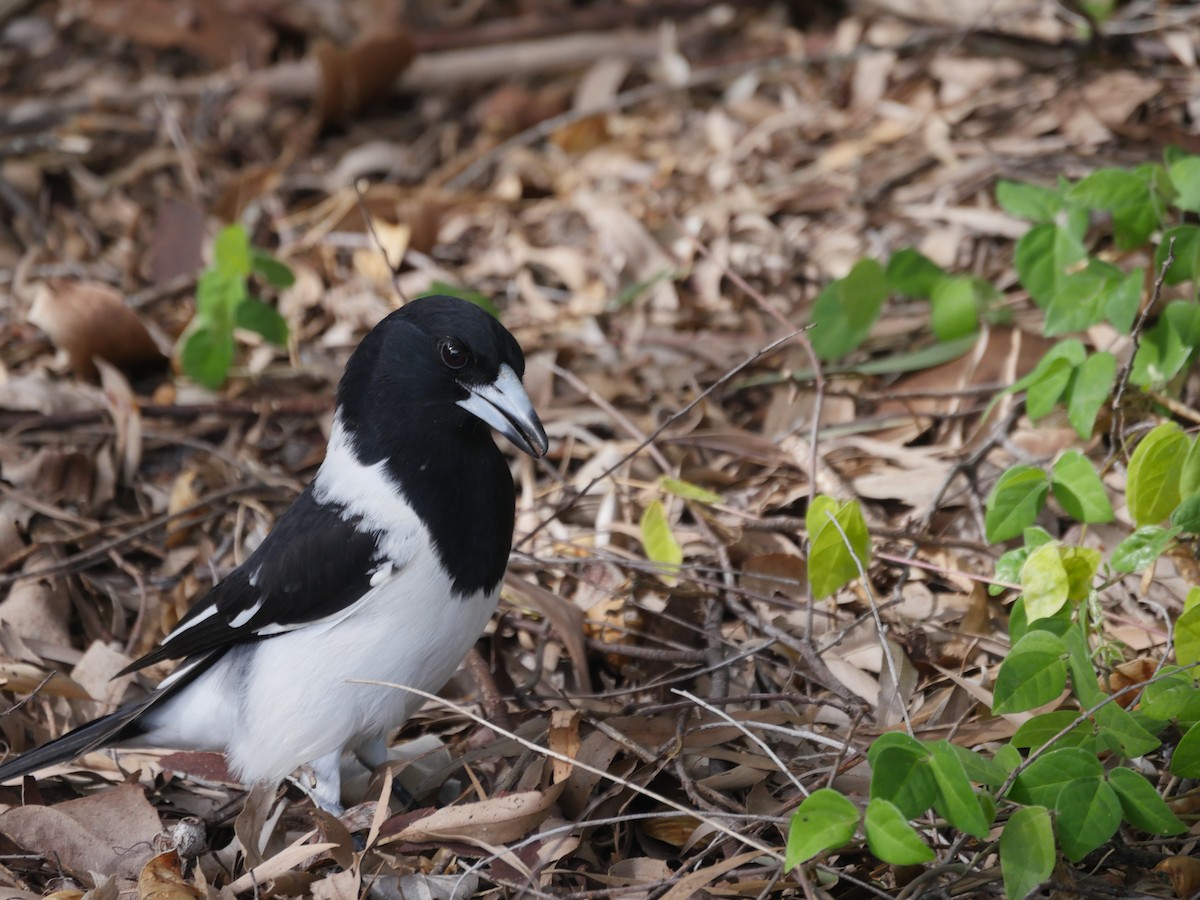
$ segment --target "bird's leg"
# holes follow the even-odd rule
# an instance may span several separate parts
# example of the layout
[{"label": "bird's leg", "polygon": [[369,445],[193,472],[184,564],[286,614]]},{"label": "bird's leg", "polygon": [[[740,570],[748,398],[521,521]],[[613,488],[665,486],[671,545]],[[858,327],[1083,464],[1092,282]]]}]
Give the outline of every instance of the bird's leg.
[{"label": "bird's leg", "polygon": [[[383,735],[364,741],[355,747],[353,752],[357,759],[367,768],[373,772],[383,765],[393,761],[388,752],[386,739]],[[406,810],[414,809],[416,805],[416,799],[397,777],[392,783],[392,795],[402,806]]]},{"label": "bird's leg", "polygon": [[292,781],[311,798],[314,804],[336,816],[340,816],[345,811],[341,801],[341,783],[340,762],[342,753],[339,749],[306,764]]}]

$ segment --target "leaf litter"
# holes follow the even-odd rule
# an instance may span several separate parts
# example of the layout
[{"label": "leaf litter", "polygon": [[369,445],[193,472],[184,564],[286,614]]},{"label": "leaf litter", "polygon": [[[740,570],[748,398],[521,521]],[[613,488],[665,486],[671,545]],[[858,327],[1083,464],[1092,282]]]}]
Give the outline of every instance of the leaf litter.
[{"label": "leaf litter", "polygon": [[[920,736],[976,747],[1011,736],[1016,723],[988,712],[995,669],[1007,650],[1003,606],[981,589],[994,561],[981,522],[983,488],[1019,454],[1045,460],[1073,439],[1067,422],[1033,425],[990,396],[1033,369],[1045,348],[1013,298],[1014,322],[951,354],[932,340],[926,308],[893,301],[859,353],[818,382],[795,338],[823,285],[866,258],[913,246],[941,265],[1011,288],[1014,223],[992,200],[997,178],[1042,179],[1155,157],[1172,142],[1195,152],[1196,20],[1127,10],[1130,44],[1114,65],[1095,66],[1059,5],[1039,1],[948,7],[878,2],[805,15],[765,4],[506,4],[418,5],[404,22],[365,2],[290,5],[93,0],[0,9],[0,323],[0,584],[0,680],[6,692],[0,734],[16,753],[114,705],[162,675],[107,681],[164,635],[200,593],[249,554],[321,459],[340,367],[360,336],[392,307],[438,282],[490,299],[528,352],[528,384],[554,446],[545,465],[519,459],[516,547],[501,609],[468,666],[399,733],[395,766],[347,781],[362,801],[339,820],[312,810],[293,789],[241,791],[213,753],[92,753],[48,779],[0,789],[0,881],[7,896],[417,896],[668,897],[899,894],[913,875],[849,848],[807,874],[780,867],[788,819],[805,794],[825,786],[865,797],[870,739],[906,718]],[[235,218],[298,276],[275,300],[293,335],[282,350],[241,334],[232,378],[220,394],[196,388],[165,361],[192,313],[197,268],[218,226]],[[813,604],[807,593],[807,501],[816,492],[862,499],[877,558],[868,578]],[[1144,605],[1118,601],[1108,626],[1114,637],[1143,650],[1167,639]],[[943,871],[943,888],[1000,895],[999,874],[981,866]],[[1147,595],[1177,609],[1189,582],[1164,561]],[[413,811],[379,800],[394,777],[418,798]],[[1182,890],[1190,876],[1174,855],[1161,866]],[[1150,891],[1157,877],[1133,871],[1127,881]]]}]

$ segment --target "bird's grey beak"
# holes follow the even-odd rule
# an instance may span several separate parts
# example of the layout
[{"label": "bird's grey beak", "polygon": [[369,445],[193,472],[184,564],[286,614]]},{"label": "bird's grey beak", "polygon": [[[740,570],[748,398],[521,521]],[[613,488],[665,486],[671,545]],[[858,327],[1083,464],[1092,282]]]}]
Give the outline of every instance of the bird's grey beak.
[{"label": "bird's grey beak", "polygon": [[486,385],[462,385],[471,393],[467,398],[458,401],[458,405],[483,421],[503,435],[522,451],[537,459],[544,456],[548,449],[548,438],[520,379],[509,365],[501,364],[497,379]]}]

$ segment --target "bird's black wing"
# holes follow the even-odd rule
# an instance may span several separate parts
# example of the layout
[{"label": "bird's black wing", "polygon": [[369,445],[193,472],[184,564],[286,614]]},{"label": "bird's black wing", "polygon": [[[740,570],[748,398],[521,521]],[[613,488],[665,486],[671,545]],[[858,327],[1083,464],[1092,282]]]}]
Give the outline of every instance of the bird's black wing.
[{"label": "bird's black wing", "polygon": [[318,503],[310,486],[302,493],[249,558],[193,606],[157,649],[134,662],[121,673],[135,671],[165,659],[182,659],[281,634],[344,612],[370,589],[373,575],[392,564],[381,557],[377,534],[360,528],[360,521],[335,504]]}]

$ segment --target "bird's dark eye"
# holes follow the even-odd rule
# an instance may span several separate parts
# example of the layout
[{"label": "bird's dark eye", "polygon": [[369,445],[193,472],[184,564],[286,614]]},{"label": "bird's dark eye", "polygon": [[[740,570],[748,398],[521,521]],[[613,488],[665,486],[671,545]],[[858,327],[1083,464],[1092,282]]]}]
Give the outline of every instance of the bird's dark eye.
[{"label": "bird's dark eye", "polygon": [[454,370],[462,369],[469,361],[469,355],[464,344],[455,338],[445,338],[439,344],[439,354],[444,365],[448,368]]}]

